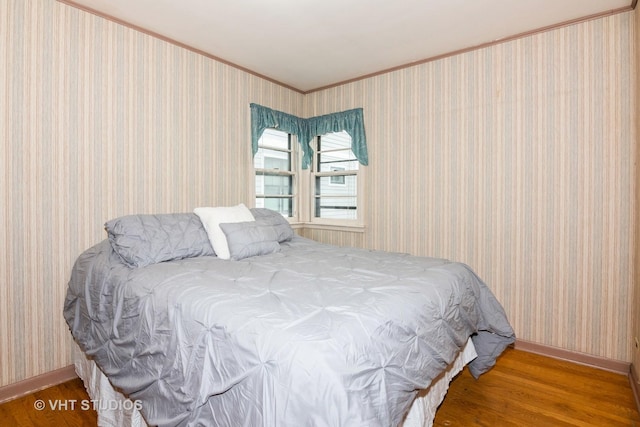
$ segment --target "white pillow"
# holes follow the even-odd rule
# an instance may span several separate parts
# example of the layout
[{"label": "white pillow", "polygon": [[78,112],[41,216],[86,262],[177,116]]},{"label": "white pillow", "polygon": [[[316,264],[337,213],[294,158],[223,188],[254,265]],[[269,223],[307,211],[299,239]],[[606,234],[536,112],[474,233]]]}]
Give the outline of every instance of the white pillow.
[{"label": "white pillow", "polygon": [[219,226],[220,223],[235,223],[239,222],[256,221],[249,209],[244,204],[240,204],[232,207],[201,207],[194,209],[194,213],[199,217],[206,231],[214,251],[219,258],[224,259],[230,259],[230,253],[228,243],[225,234]]}]

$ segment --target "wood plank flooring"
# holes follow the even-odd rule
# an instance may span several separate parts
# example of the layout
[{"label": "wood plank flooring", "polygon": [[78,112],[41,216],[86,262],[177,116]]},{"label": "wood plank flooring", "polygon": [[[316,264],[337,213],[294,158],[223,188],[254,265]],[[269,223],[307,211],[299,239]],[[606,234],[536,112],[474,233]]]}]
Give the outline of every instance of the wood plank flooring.
[{"label": "wood plank flooring", "polygon": [[[627,376],[608,372],[513,349],[507,349],[493,369],[478,380],[473,379],[466,369],[454,379],[447,395],[436,416],[434,426],[536,426],[595,426],[599,427],[620,426],[640,427],[640,416],[636,408]],[[96,413],[92,409],[86,410],[80,407],[81,401],[89,399],[79,378],[0,405],[0,425],[20,427],[35,426],[94,426],[98,423]],[[67,408],[52,408],[50,402],[61,401],[67,402]],[[44,401],[45,410],[35,410],[37,400]],[[70,408],[72,399],[77,401],[75,410]]]},{"label": "wood plank flooring", "polygon": [[508,348],[492,370],[475,380],[466,369],[454,379],[443,403],[437,412],[434,426],[596,426],[600,427],[627,426],[640,426],[640,418],[627,376]]},{"label": "wood plank flooring", "polygon": [[[90,408],[86,410],[80,409],[80,401],[89,399],[82,382],[79,378],[34,393],[0,405],[0,426],[23,427],[35,426],[40,427],[88,427],[97,425],[97,413]],[[66,402],[66,408],[61,404],[57,402]],[[70,408],[75,400],[75,409]]]}]

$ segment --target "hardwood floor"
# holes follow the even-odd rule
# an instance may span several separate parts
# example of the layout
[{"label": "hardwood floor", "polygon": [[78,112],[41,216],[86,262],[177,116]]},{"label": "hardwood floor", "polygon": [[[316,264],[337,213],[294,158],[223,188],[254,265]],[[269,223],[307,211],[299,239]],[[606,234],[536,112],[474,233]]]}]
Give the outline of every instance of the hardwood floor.
[{"label": "hardwood floor", "polygon": [[508,348],[492,370],[475,380],[466,369],[454,379],[443,403],[437,412],[434,426],[595,426],[601,427],[626,426],[640,426],[640,418],[627,376]]},{"label": "hardwood floor", "polygon": [[0,425],[15,427],[29,427],[33,426],[42,427],[54,426],[85,427],[97,425],[97,413],[91,408],[84,410],[81,406],[82,401],[89,399],[81,379],[75,379],[50,388],[45,389],[23,397],[0,405]]},{"label": "hardwood floor", "polygon": [[[507,349],[493,369],[478,380],[473,379],[466,369],[454,379],[447,395],[436,416],[434,426],[533,426],[537,427],[556,426],[640,426],[640,416],[636,408],[630,385],[626,376],[608,372],[513,349]],[[20,427],[35,426],[95,426],[97,422],[95,410],[82,408],[82,401],[89,399],[81,381],[76,379],[0,405],[0,425]],[[44,410],[36,410],[39,401],[44,403]],[[57,402],[66,402],[66,407],[56,407]]]}]

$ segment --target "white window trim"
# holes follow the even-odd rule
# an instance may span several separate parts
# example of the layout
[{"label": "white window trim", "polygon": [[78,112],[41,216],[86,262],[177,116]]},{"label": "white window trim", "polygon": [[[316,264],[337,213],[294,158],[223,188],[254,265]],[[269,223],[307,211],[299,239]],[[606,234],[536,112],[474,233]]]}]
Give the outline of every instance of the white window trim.
[{"label": "white window trim", "polygon": [[[304,228],[352,232],[361,233],[365,231],[364,219],[366,215],[364,199],[367,168],[360,164],[356,173],[349,173],[357,176],[357,219],[340,219],[320,218],[314,217],[315,178],[314,167],[317,153],[314,146],[314,156],[312,163],[308,169],[301,169],[301,152],[296,135],[291,135],[291,171],[293,175],[292,194],[293,201],[292,216],[287,218],[293,228]],[[332,172],[323,172],[318,175],[331,176]],[[254,179],[259,169],[254,168]],[[346,175],[339,172],[334,175]]]},{"label": "white window trim", "polygon": [[308,182],[306,187],[309,193],[309,197],[304,197],[308,205],[306,210],[307,216],[305,223],[311,226],[308,228],[322,228],[349,231],[364,231],[364,225],[365,209],[364,198],[365,172],[366,168],[359,167],[357,177],[357,208],[358,212],[357,219],[353,220],[349,219],[340,219],[318,218],[313,215],[313,201],[315,193],[315,189],[314,176],[310,170],[304,170]]},{"label": "white window trim", "polygon": [[[365,175],[366,168],[360,164],[357,171],[331,172],[332,171],[320,172],[314,172],[317,165],[317,157],[318,153],[317,146],[317,139],[314,139],[313,149],[314,153],[310,168],[302,172],[306,172],[308,182],[306,188],[309,194],[305,198],[308,203],[306,211],[308,215],[306,221],[310,228],[318,228],[360,232],[364,232],[364,219],[365,215],[364,202],[364,185],[366,180]],[[357,219],[341,219],[319,218],[314,216],[315,180],[315,176],[331,176],[334,175],[355,175],[357,178],[357,192],[356,196],[357,210]],[[342,150],[328,150],[324,152],[341,151]]]}]

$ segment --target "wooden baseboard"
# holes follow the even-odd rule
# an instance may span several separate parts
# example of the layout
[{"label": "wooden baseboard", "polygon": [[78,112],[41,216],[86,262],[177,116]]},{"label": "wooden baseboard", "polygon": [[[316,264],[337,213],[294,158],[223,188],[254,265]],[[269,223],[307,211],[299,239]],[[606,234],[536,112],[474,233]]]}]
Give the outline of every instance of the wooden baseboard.
[{"label": "wooden baseboard", "polygon": [[35,392],[77,378],[74,365],[68,366],[12,384],[0,388],[0,404]]},{"label": "wooden baseboard", "polygon": [[632,364],[629,371],[629,379],[634,396],[637,409],[640,413],[640,378],[638,378],[636,370]]},{"label": "wooden baseboard", "polygon": [[515,345],[516,349],[572,362],[624,375],[628,377],[638,411],[640,412],[640,380],[633,365],[629,363],[604,358],[558,348],[521,340],[516,340]]},{"label": "wooden baseboard", "polygon": [[517,339],[515,343],[515,348],[519,350],[525,351],[576,363],[617,373],[627,376],[629,373],[631,364],[626,362],[619,361],[568,350]]}]

